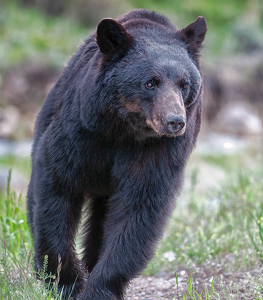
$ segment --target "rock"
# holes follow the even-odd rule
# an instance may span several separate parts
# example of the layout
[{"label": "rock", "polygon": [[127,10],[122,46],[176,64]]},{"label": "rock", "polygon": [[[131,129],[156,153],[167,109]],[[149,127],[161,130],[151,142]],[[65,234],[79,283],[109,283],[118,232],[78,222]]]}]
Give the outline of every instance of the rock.
[{"label": "rock", "polygon": [[247,148],[247,141],[244,139],[229,134],[219,133],[211,131],[202,135],[204,136],[198,140],[196,152],[203,155],[224,155],[233,154],[240,150],[243,150]]},{"label": "rock", "polygon": [[[244,103],[256,110],[256,116],[263,120],[263,87],[262,83],[263,79],[263,49],[259,49],[252,54],[237,54],[233,56],[219,57],[217,61],[213,61],[214,64],[203,62],[204,82],[203,120],[205,120],[211,125],[216,127],[221,124],[221,120],[218,116],[229,104],[231,109],[235,110],[234,106],[238,103]],[[247,126],[250,130],[250,125]],[[254,130],[253,124],[252,131]]]},{"label": "rock", "polygon": [[15,66],[7,70],[4,74],[3,79],[3,83],[0,90],[5,103],[12,105],[17,107],[22,114],[30,112],[35,112],[43,102],[48,93],[48,89],[54,84],[57,78],[60,71],[47,65],[43,63],[36,63],[28,63]]},{"label": "rock", "polygon": [[168,272],[161,271],[159,273],[158,271],[155,275],[155,277],[160,277],[158,278],[164,277],[167,273]]},{"label": "rock", "polygon": [[254,110],[251,105],[238,102],[234,102],[226,105],[217,116],[215,120],[218,129],[225,132],[231,133],[235,135],[241,136],[258,135],[262,133],[262,124],[261,120]]},{"label": "rock", "polygon": [[11,155],[21,157],[29,157],[31,153],[32,144],[32,140],[26,140],[19,142],[10,141],[3,139],[1,140],[0,138],[0,156],[4,156]]},{"label": "rock", "polygon": [[170,262],[174,261],[176,257],[174,252],[170,251],[168,251],[164,253],[163,256],[163,257],[169,261]]},{"label": "rock", "polygon": [[20,114],[18,109],[14,106],[11,106],[11,105],[4,108],[0,108],[0,137],[3,138],[9,137],[14,135],[19,125],[20,118]]}]

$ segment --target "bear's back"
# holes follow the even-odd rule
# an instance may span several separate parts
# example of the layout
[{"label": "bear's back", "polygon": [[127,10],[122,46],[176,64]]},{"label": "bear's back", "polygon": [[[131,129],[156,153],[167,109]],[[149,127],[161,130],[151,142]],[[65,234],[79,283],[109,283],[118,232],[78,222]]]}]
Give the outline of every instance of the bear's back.
[{"label": "bear's back", "polygon": [[135,9],[124,15],[116,19],[120,23],[125,26],[125,23],[133,21],[135,21],[137,25],[146,21],[154,22],[155,23],[174,28],[176,27],[171,23],[169,19],[162,15],[158,13],[149,10],[143,9]]}]

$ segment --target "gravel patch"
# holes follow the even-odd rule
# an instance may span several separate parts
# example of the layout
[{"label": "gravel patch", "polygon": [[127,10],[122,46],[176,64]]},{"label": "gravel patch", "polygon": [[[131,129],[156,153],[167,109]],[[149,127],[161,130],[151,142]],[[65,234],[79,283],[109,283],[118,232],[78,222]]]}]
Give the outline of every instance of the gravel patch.
[{"label": "gravel patch", "polygon": [[[197,267],[191,274],[188,268],[181,267],[177,269],[177,283],[174,272],[160,272],[153,276],[140,276],[132,281],[127,289],[125,300],[153,300],[157,299],[168,300],[174,300],[181,299],[182,296],[188,293],[188,289],[190,274],[192,275],[194,287],[198,294],[202,293],[202,299],[205,299],[204,286],[206,285],[208,292],[210,292],[211,283],[214,277],[214,286],[213,299],[227,300],[232,299],[238,300],[244,299],[248,300],[257,299],[263,299],[263,267],[245,272],[224,272],[220,266],[217,266],[216,270],[213,268],[204,266],[202,267]],[[186,299],[190,299],[189,295]],[[195,299],[199,299],[197,295]]]}]

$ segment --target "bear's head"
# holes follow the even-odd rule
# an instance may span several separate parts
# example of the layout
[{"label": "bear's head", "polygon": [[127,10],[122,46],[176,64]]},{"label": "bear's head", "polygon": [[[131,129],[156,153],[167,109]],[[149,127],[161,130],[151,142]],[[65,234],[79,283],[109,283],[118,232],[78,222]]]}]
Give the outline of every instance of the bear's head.
[{"label": "bear's head", "polygon": [[123,24],[112,19],[103,19],[99,24],[97,30],[97,43],[103,59],[102,65],[105,71],[104,86],[110,85],[114,98],[111,104],[117,109],[119,117],[125,121],[136,134],[144,138],[155,136],[177,137],[184,134],[187,126],[187,109],[198,100],[201,92],[202,82],[199,66],[198,54],[207,30],[205,19],[201,17],[178,32],[174,26],[160,23],[149,20],[131,20]]}]

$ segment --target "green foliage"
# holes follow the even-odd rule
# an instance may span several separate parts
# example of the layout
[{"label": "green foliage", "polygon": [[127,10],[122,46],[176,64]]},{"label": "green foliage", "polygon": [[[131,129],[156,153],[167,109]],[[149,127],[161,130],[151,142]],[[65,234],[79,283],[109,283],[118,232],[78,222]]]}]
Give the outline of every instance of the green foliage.
[{"label": "green foliage", "polygon": [[10,188],[11,171],[10,170],[8,181],[7,192],[4,200],[0,204],[2,206],[0,210],[0,240],[1,242],[5,241],[5,244],[8,250],[16,257],[20,255],[24,255],[23,251],[24,247],[29,248],[32,246],[30,231],[27,223],[26,210],[21,195],[17,197],[16,193],[11,191]]},{"label": "green foliage", "polygon": [[[75,52],[76,48],[90,33],[90,31],[79,25],[71,19],[62,15],[58,17],[45,16],[37,9],[17,5],[17,1],[12,0],[8,1],[0,1],[0,69],[6,69],[11,66],[31,60],[38,61],[44,61],[49,65],[61,68],[68,60],[70,55]],[[249,28],[246,23],[250,15],[253,15],[253,26],[260,26],[260,19],[263,24],[263,5],[260,5],[260,0],[236,0],[232,1],[188,0],[183,1],[165,0],[146,0],[142,1],[136,0],[129,0],[134,9],[141,7],[151,9],[165,14],[181,28],[196,19],[199,15],[203,15],[207,19],[208,25],[208,34],[204,44],[209,46],[209,52],[219,53],[227,37],[231,40],[231,44],[236,43],[232,40],[236,38],[236,32],[239,27],[239,23],[243,24],[243,27]],[[260,32],[252,28],[245,31],[248,37],[254,36],[254,32]],[[83,10],[80,10],[79,14],[83,14]],[[95,0],[94,4],[97,8],[97,3]],[[108,6],[110,5],[106,0],[105,2]]]},{"label": "green foliage", "polygon": [[247,221],[248,232],[250,239],[252,243],[260,261],[263,262],[263,223],[262,225],[263,217],[263,202],[258,210],[259,211],[254,211],[254,215],[253,213],[252,218],[254,221],[256,226],[256,228],[254,228],[255,226],[250,226],[252,225],[248,222]]},{"label": "green foliage", "polygon": [[[209,48],[208,53],[217,55],[221,53],[226,40],[230,40],[232,44],[237,38],[236,33],[239,23],[244,24],[245,27],[248,27],[246,22],[250,23],[252,22],[254,27],[258,27],[263,25],[263,6],[260,2],[260,0],[235,0],[231,1],[225,0],[220,1],[202,0],[187,0],[183,1],[173,0],[146,0],[142,1],[138,0],[131,0],[131,3],[136,7],[151,9],[169,16],[179,28],[183,27],[194,21],[199,16],[203,16],[206,18],[208,26],[208,33],[204,42],[205,48]],[[251,36],[251,30],[247,30],[248,35]]]},{"label": "green foliage", "polygon": [[38,10],[31,8],[24,8],[16,5],[11,1],[6,1],[6,3],[1,5],[0,14],[0,69],[5,69],[8,67],[30,60],[41,60],[55,67],[62,67],[68,60],[70,55],[75,52],[76,48],[89,34],[88,30],[75,24],[68,19],[59,17],[45,17]]},{"label": "green foliage", "polygon": [[[76,46],[80,44],[91,32],[85,28],[79,25],[71,19],[62,15],[58,17],[44,16],[39,10],[28,7],[18,6],[14,0],[0,2],[0,69],[6,69],[11,66],[29,61],[44,61],[49,65],[60,68],[69,60],[69,56],[76,51]],[[244,16],[253,15],[255,20],[251,29],[247,29],[245,34],[249,37],[261,32],[253,27],[258,26],[263,15],[263,7],[258,0],[240,0],[230,1],[224,0],[219,2],[207,0],[188,0],[184,1],[162,0],[146,0],[142,1],[136,0],[129,0],[134,9],[140,7],[151,9],[165,14],[181,28],[196,19],[199,15],[203,15],[207,20],[209,30],[205,42],[205,48],[208,53],[220,53],[221,49],[224,45],[226,39],[231,40],[231,44],[238,44],[236,31],[238,30],[240,22],[246,28],[251,28],[246,23],[249,18]],[[263,34],[259,34],[259,40]],[[79,13],[83,13],[82,9]]]},{"label": "green foliage", "polygon": [[206,17],[206,18],[209,23],[209,27],[213,28],[220,26],[226,26],[230,24],[249,8],[250,5],[257,5],[259,1],[255,0],[236,0],[232,1],[224,0],[220,1],[202,0],[187,0],[183,1],[165,0],[146,0],[142,1],[138,0],[132,0],[131,2],[137,7],[152,9],[164,12],[172,12],[176,15],[180,16],[181,23],[183,20],[187,23],[192,20],[201,15]]}]

